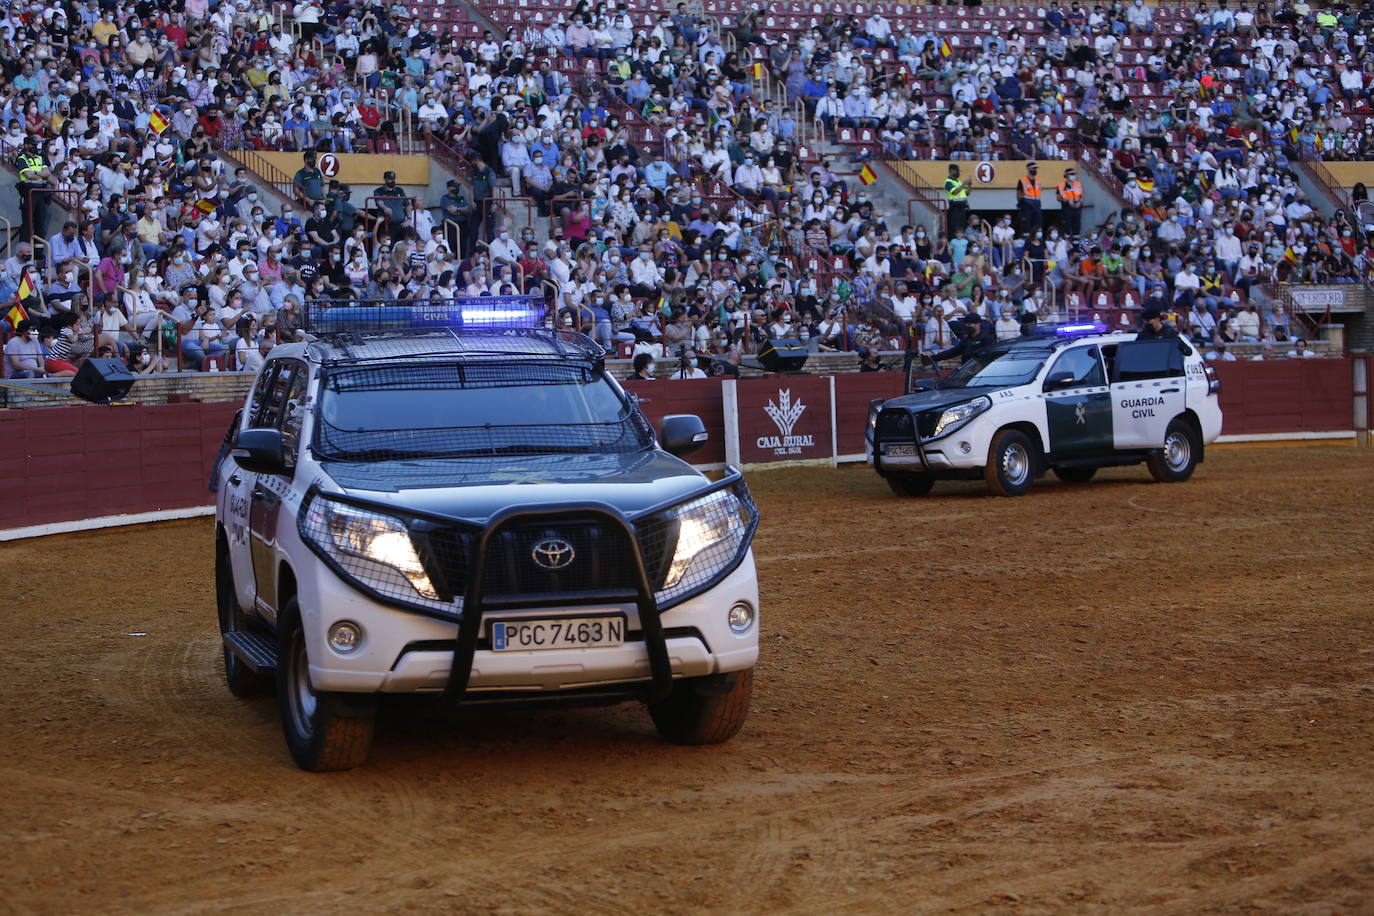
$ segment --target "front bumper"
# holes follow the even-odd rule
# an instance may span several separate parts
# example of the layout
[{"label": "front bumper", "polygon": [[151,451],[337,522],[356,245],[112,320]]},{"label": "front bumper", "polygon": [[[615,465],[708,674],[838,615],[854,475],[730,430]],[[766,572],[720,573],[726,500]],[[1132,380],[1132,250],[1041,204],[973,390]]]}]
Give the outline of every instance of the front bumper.
[{"label": "front bumper", "polygon": [[[364,596],[323,564],[312,564],[308,570],[298,570],[298,597],[305,626],[312,684],[318,689],[345,692],[440,692],[446,689],[452,671],[459,626],[391,607]],[[486,691],[527,691],[534,694],[606,685],[647,683],[653,674],[637,608],[632,604],[489,611],[485,612],[465,689],[475,697]],[[758,658],[758,588],[753,555],[750,550],[741,564],[714,587],[659,614],[672,678],[700,676],[748,669]],[[610,610],[627,616],[627,641],[618,647],[495,652],[486,646],[487,620],[603,614]],[[362,646],[347,656],[330,649],[325,637],[331,625],[342,620],[352,621],[363,630]],[[754,624],[745,634],[735,634],[728,625],[727,612],[736,601],[747,601],[757,610]]]}]

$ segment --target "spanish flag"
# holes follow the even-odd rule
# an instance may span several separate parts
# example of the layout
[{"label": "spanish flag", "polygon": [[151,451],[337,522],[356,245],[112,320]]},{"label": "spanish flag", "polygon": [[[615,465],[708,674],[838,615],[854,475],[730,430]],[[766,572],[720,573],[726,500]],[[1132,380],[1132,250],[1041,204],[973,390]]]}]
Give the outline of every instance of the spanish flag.
[{"label": "spanish flag", "polygon": [[207,215],[213,213],[217,208],[216,202],[208,198],[200,198],[195,204],[195,208],[202,213]]},{"label": "spanish flag", "polygon": [[946,58],[952,56],[953,50],[951,45],[948,39],[942,39],[941,43],[939,46],[939,52],[941,56]]},{"label": "spanish flag", "polygon": [[[21,275],[21,279],[18,288],[17,296],[20,303],[34,295],[35,291],[29,275],[28,271],[24,270]],[[26,314],[22,317],[27,318]]]},{"label": "spanish flag", "polygon": [[751,68],[751,72],[754,79],[759,80],[764,79],[766,72],[764,64],[759,61],[755,61]]},{"label": "spanish flag", "polygon": [[876,174],[869,164],[865,163],[858,174],[859,179],[865,186],[870,185],[876,181]]},{"label": "spanish flag", "polygon": [[19,302],[15,302],[4,316],[4,320],[9,323],[12,329],[16,329],[20,322],[28,319],[28,315],[26,311]]},{"label": "spanish flag", "polygon": [[1298,141],[1299,133],[1297,127],[1294,127],[1289,130],[1288,136],[1291,142],[1295,143]]},{"label": "spanish flag", "polygon": [[159,136],[165,132],[169,127],[170,123],[161,113],[158,109],[154,108],[149,115],[149,127]]},{"label": "spanish flag", "polygon": [[1155,183],[1152,178],[1138,177],[1137,180],[1137,186],[1145,193],[1150,194],[1154,192],[1155,188]]},{"label": "spanish flag", "polygon": [[1283,258],[1295,266],[1299,264],[1299,258],[1291,246],[1290,246],[1285,249]]}]

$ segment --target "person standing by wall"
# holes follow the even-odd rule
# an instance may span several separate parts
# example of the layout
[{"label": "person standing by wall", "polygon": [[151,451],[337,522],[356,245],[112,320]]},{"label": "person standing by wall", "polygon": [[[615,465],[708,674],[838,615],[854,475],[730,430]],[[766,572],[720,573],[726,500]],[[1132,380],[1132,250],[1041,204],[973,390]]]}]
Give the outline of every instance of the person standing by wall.
[{"label": "person standing by wall", "polygon": [[950,164],[949,174],[944,184],[947,206],[947,232],[950,237],[967,226],[969,209],[968,197],[971,186],[968,182],[960,179],[960,167],[956,164]]},{"label": "person standing by wall", "polygon": [[1064,234],[1071,238],[1081,235],[1082,225],[1081,221],[1083,202],[1083,185],[1078,181],[1076,169],[1071,167],[1065,170],[1063,179],[1055,188],[1061,208],[1061,228]]},{"label": "person standing by wall", "polygon": [[1033,161],[1027,164],[1027,174],[1018,179],[1016,192],[1021,233],[1028,234],[1043,227],[1042,197],[1042,187],[1038,179],[1038,164]]}]

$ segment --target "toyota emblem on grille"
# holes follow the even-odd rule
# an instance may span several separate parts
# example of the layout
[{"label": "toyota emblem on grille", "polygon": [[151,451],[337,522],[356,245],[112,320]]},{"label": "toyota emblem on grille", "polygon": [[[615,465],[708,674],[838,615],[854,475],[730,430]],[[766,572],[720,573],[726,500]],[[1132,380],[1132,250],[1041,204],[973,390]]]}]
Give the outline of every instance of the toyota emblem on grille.
[{"label": "toyota emblem on grille", "polygon": [[561,538],[547,538],[537,542],[532,548],[531,555],[535,563],[541,567],[550,570],[558,570],[569,566],[575,558],[575,553],[572,544]]}]

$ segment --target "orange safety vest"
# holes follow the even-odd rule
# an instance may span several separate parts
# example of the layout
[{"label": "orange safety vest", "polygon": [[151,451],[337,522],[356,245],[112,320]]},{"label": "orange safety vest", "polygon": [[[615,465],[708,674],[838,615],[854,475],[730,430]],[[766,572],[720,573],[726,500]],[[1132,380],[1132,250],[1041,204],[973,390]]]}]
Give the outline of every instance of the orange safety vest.
[{"label": "orange safety vest", "polygon": [[1027,199],[1040,200],[1041,196],[1041,186],[1038,179],[1033,179],[1028,176],[1022,176],[1018,181],[1018,185],[1021,192],[1022,199]]},{"label": "orange safety vest", "polygon": [[1075,182],[1062,181],[1056,188],[1058,196],[1061,201],[1077,201],[1082,199],[1083,193],[1081,183]]}]

